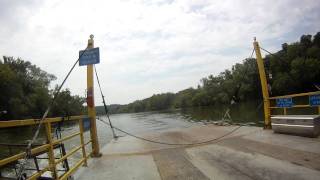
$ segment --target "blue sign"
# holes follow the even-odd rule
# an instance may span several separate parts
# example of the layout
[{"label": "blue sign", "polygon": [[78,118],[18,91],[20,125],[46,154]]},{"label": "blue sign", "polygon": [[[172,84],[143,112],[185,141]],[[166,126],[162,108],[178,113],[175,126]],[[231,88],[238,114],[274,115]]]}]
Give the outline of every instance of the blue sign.
[{"label": "blue sign", "polygon": [[276,99],[276,106],[279,107],[292,107],[293,105],[293,103],[292,98],[278,98],[280,99]]},{"label": "blue sign", "polygon": [[309,96],[309,102],[310,106],[320,106],[320,95],[313,95]]},{"label": "blue sign", "polygon": [[88,117],[83,117],[82,119],[84,131],[88,131],[90,129],[91,125],[90,118]]},{"label": "blue sign", "polygon": [[81,66],[93,64],[97,64],[100,63],[100,59],[99,48],[91,48],[93,49],[81,50],[79,53],[79,65]]}]

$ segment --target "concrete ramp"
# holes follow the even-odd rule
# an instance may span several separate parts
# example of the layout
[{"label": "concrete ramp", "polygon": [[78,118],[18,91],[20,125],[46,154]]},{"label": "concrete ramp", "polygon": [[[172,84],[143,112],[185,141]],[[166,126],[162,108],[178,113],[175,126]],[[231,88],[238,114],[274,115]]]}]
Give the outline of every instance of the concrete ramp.
[{"label": "concrete ramp", "polygon": [[160,151],[153,153],[154,159],[157,166],[162,179],[167,180],[187,180],[185,179],[194,180],[201,179],[205,180],[209,180],[209,178],[196,167],[194,165],[189,159],[189,155],[186,153],[184,149],[178,148],[176,149],[169,149]]},{"label": "concrete ramp", "polygon": [[83,168],[75,175],[75,179],[92,180],[127,180],[125,179],[132,180],[161,180],[160,176],[158,172],[157,167],[154,162],[152,155],[138,155],[134,156],[118,156],[114,157],[110,156],[104,156],[99,159],[93,159],[89,164],[89,168]]},{"label": "concrete ramp", "polygon": [[[275,134],[271,131],[256,127],[241,127],[240,129],[228,136],[213,142],[194,146],[173,146],[156,144],[129,137],[123,137],[111,142],[102,148],[103,157],[89,160],[89,167],[83,168],[75,175],[75,179],[113,179],[117,180],[136,179],[143,179],[182,180],[186,179],[195,180],[205,180],[212,179],[225,180],[273,179],[296,180],[300,179],[313,180],[319,179],[320,175],[320,139],[294,136],[279,134]],[[210,125],[181,129],[176,129],[159,133],[147,134],[140,134],[145,138],[160,141],[174,143],[188,143],[204,141],[220,137],[232,131],[237,126],[219,126]]]}]

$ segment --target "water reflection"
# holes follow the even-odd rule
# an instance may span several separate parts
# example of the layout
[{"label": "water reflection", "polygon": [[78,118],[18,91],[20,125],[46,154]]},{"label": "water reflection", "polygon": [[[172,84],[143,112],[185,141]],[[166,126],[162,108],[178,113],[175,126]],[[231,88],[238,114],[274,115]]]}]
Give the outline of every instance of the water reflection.
[{"label": "water reflection", "polygon": [[[202,122],[227,120],[228,121],[232,123],[249,124],[247,125],[262,126],[263,124],[263,115],[262,106],[261,102],[260,104],[248,102],[249,103],[244,103],[238,104],[231,106],[207,107],[195,108],[181,109],[180,112],[185,118],[186,119],[190,121],[198,121]],[[230,116],[226,116],[227,110],[229,115]]]}]

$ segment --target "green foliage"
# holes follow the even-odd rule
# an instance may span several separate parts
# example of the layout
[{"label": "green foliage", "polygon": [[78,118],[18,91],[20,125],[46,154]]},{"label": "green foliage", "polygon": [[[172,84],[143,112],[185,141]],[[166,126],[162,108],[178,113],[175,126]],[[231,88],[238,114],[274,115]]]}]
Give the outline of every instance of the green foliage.
[{"label": "green foliage", "polygon": [[[170,93],[156,94],[148,98],[125,105],[110,105],[109,108],[110,113],[117,113],[151,111],[162,110],[173,108],[200,107],[201,106],[217,106],[229,104],[233,101],[245,101],[249,102],[258,101],[262,99],[260,82],[256,59],[249,58],[240,63],[235,64],[230,70],[226,70],[215,76],[211,75],[201,79],[200,83],[197,88],[190,88],[174,93]],[[55,76],[44,71],[27,61],[10,57],[4,57],[2,62],[0,59],[0,111],[5,110],[9,112],[0,119],[12,119],[37,118],[41,116],[47,107],[54,92],[49,90],[49,85],[51,81],[55,80]],[[272,55],[267,55],[264,59],[266,69],[267,77],[272,73],[272,78],[267,79],[272,88],[272,95],[280,95],[310,91],[315,91],[314,83],[319,83],[320,79],[320,31],[315,36],[305,35],[301,36],[300,41],[290,44],[284,43],[281,50]],[[53,106],[50,116],[62,116],[79,114],[84,111],[83,107],[84,99],[78,96],[72,96],[70,91],[67,89],[62,91]],[[98,114],[104,114],[104,107],[96,107]]]},{"label": "green foliage", "polygon": [[[85,101],[85,99],[77,95],[73,96],[72,97],[70,90],[68,89],[67,89],[60,91],[60,92],[55,101],[51,110],[51,114],[56,115],[65,116],[69,116],[78,115],[85,111],[83,104]],[[57,91],[58,87],[57,85],[55,88],[55,92]]]},{"label": "green foliage", "polygon": [[[33,65],[29,61],[25,61],[19,58],[15,59],[12,57],[3,56],[3,60],[0,60],[0,87],[1,91],[0,96],[0,111],[7,111],[7,114],[1,114],[0,120],[35,118],[40,118],[48,106],[51,100],[53,95],[49,88],[50,83],[57,78],[53,75],[48,73]],[[61,92],[61,96],[56,99],[59,103],[55,103],[50,114],[52,116],[72,115],[79,114],[83,111],[82,106],[84,99],[77,96],[72,96],[68,89]],[[60,109],[65,108],[65,111]]]},{"label": "green foliage", "polygon": [[[149,111],[152,110],[160,110],[172,108],[180,108],[206,106],[219,106],[228,104],[232,101],[239,101],[256,102],[261,101],[262,97],[260,81],[257,66],[256,59],[250,58],[236,64],[230,70],[226,70],[217,76],[211,75],[201,79],[200,84],[196,89],[190,88],[181,91],[175,94],[169,93],[154,95],[147,99],[136,101],[127,105],[117,106],[117,110],[112,113]],[[267,55],[264,59],[266,69],[267,77],[272,73],[272,78],[267,79],[272,88],[272,95],[281,95],[293,93],[297,93],[318,90],[314,87],[314,83],[319,83],[320,79],[320,31],[317,34],[312,37],[311,35],[302,35],[299,42],[288,44],[286,43],[282,44],[282,49],[273,55]]]},{"label": "green foliage", "polygon": [[305,35],[301,36],[300,41],[287,46],[287,50],[284,49],[276,53],[276,57],[267,56],[270,62],[270,68],[273,74],[273,78],[270,82],[272,86],[273,94],[278,95],[292,93],[296,93],[310,91],[315,91],[314,83],[319,83],[320,77],[320,33],[318,32],[312,39],[312,35]]}]

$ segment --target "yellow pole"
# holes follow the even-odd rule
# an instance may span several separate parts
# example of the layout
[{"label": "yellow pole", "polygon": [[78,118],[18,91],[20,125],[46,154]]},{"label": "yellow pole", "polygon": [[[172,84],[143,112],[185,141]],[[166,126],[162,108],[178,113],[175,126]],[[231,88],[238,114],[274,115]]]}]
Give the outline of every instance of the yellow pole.
[{"label": "yellow pole", "polygon": [[[90,119],[90,132],[92,143],[92,156],[95,157],[99,157],[101,156],[100,151],[98,139],[97,135],[96,120],[96,115],[94,99],[94,82],[93,65],[91,64],[92,65],[87,65],[87,99],[88,115]],[[90,39],[88,39],[88,44],[87,48],[89,49],[94,48],[94,44],[93,35],[90,35]]]},{"label": "yellow pole", "polygon": [[260,78],[262,90],[263,95],[264,107],[264,121],[265,123],[264,128],[267,129],[271,129],[270,110],[270,106],[268,88],[266,76],[263,60],[261,54],[259,45],[255,37],[254,39],[254,43],[253,43],[256,55],[258,67]]},{"label": "yellow pole", "polygon": [[84,141],[84,136],[83,132],[84,134],[83,120],[81,119],[77,122],[79,123],[80,137],[80,141],[82,150],[82,154],[84,159],[84,166],[87,167],[87,158],[85,146]]},{"label": "yellow pole", "polygon": [[58,179],[58,177],[55,161],[54,151],[54,147],[52,138],[51,123],[47,122],[45,125],[46,130],[47,142],[49,145],[48,153],[49,161],[49,166],[53,179]]}]

